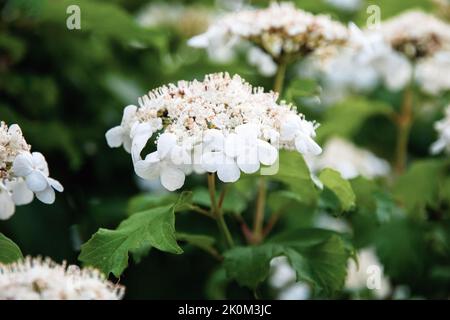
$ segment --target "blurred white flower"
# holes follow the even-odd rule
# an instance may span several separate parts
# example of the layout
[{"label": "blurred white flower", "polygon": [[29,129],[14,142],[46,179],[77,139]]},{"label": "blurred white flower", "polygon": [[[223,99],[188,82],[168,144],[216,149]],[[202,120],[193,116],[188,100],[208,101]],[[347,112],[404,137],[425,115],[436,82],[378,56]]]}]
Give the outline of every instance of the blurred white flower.
[{"label": "blurred white flower", "polygon": [[[125,149],[131,153],[136,173],[145,179],[155,179],[159,177],[164,187],[171,191],[181,188],[184,183],[185,176],[191,173],[217,172],[219,179],[225,182],[233,182],[239,179],[241,171],[245,173],[255,173],[261,165],[269,166],[275,163],[278,158],[278,149],[296,150],[303,154],[318,154],[322,150],[314,141],[316,124],[305,120],[303,115],[298,113],[295,107],[282,101],[277,103],[278,96],[275,92],[265,93],[262,88],[254,88],[237,75],[231,77],[227,74],[213,74],[205,77],[204,81],[183,81],[156,89],[139,99],[140,108],[126,107],[121,125],[106,132],[107,143],[114,148],[126,142],[129,147]],[[162,133],[157,142],[157,150],[142,158],[141,154],[151,137],[157,132]]]},{"label": "blurred white flower", "polygon": [[216,14],[209,7],[198,5],[188,6],[178,3],[169,3],[160,1],[158,2],[151,2],[139,10],[136,16],[136,21],[140,26],[148,28],[161,27],[170,28],[185,37],[190,37],[206,30],[209,24]]},{"label": "blurred white flower", "polygon": [[377,298],[382,299],[386,297],[389,294],[391,287],[389,280],[383,273],[383,267],[380,263],[374,249],[372,248],[366,248],[359,250],[357,256],[358,266],[353,259],[348,260],[347,275],[345,286],[349,291],[358,291],[368,289],[372,291]]},{"label": "blurred white flower", "polygon": [[[249,42],[261,49],[276,62],[281,58],[287,58],[291,59],[312,54],[321,54],[327,52],[335,46],[344,43],[349,35],[346,27],[324,15],[315,15],[296,8],[292,3],[287,2],[281,3],[274,2],[266,9],[247,9],[227,14],[213,23],[206,32],[190,39],[188,44],[194,47],[207,48],[210,54],[222,48],[230,49],[242,42]],[[268,59],[259,52],[250,53],[249,60],[256,65],[261,72],[268,75],[273,74],[273,66]]]},{"label": "blurred white flower", "polygon": [[0,263],[0,300],[118,300],[122,299],[125,290],[123,286],[113,284],[105,279],[104,275],[95,269],[87,268],[81,269],[74,265],[67,266],[66,263],[59,265],[47,258],[45,259],[28,257],[23,260],[18,262],[6,265]]},{"label": "blurred white flower", "polygon": [[262,75],[267,77],[275,75],[277,70],[277,66],[270,55],[266,54],[264,51],[257,47],[253,47],[248,50],[247,58],[250,65],[257,67],[258,72]]},{"label": "blurred white flower", "polygon": [[442,51],[437,53],[431,57],[426,59],[418,64],[415,72],[417,81],[423,90],[428,93],[433,95],[437,95],[445,91],[450,90],[450,51]]},{"label": "blurred white flower", "polygon": [[0,124],[0,220],[5,220],[10,218],[15,212],[15,206],[25,205],[31,202],[35,194],[38,199],[43,202],[49,204],[54,202],[55,198],[54,189],[61,192],[63,191],[62,185],[57,181],[49,177],[49,172],[47,163],[43,155],[37,152],[30,153],[31,148],[26,142],[18,125],[14,124],[9,127],[2,121]]},{"label": "blurred white flower", "polygon": [[270,286],[276,290],[277,294],[277,299],[282,300],[305,300],[309,298],[311,293],[309,285],[305,283],[296,282],[296,274],[295,270],[291,266],[287,258],[283,256],[272,259],[270,263],[271,269],[271,274],[268,281]]},{"label": "blurred white flower", "polygon": [[438,140],[433,143],[430,150],[432,154],[437,154],[445,150],[446,152],[450,154],[450,104],[445,111],[445,117],[435,123],[435,128],[437,131],[439,136]]},{"label": "blurred white flower", "polygon": [[450,25],[430,14],[417,10],[409,10],[387,20],[382,23],[379,30],[387,42],[397,51],[403,54],[410,59],[416,59],[431,56],[438,51],[450,49]]},{"label": "blurred white flower", "polygon": [[325,0],[327,3],[339,9],[344,11],[348,11],[353,12],[351,11],[356,11],[361,8],[362,4],[362,0]]},{"label": "blurred white flower", "polygon": [[323,78],[324,86],[321,98],[326,104],[330,104],[340,101],[352,92],[365,92],[374,89],[378,84],[382,84],[392,91],[397,91],[403,88],[411,81],[412,75],[412,67],[407,58],[393,49],[380,33],[369,31],[362,31],[356,25],[352,24],[350,26],[351,35],[349,38],[348,45],[333,56],[328,58],[324,63],[315,64],[315,68],[310,66],[309,72],[314,76]]},{"label": "blurred white flower", "polygon": [[304,158],[312,171],[316,172],[326,168],[331,168],[341,173],[342,177],[346,179],[351,179],[360,175],[370,179],[375,177],[388,175],[390,171],[390,166],[387,161],[377,157],[369,151],[359,148],[347,141],[340,138],[334,137],[327,141],[324,147],[323,152],[319,157],[312,157],[308,156]]}]

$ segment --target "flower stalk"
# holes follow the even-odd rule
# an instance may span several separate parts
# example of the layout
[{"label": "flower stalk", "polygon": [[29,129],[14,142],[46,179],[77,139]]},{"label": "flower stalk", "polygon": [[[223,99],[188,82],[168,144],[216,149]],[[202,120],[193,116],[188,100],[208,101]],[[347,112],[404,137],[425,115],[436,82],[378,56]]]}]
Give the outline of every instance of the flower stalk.
[{"label": "flower stalk", "polygon": [[[258,244],[263,240],[264,236],[263,232],[264,216],[264,212],[266,200],[267,188],[267,183],[265,177],[260,177],[258,187],[258,194],[255,213],[254,217],[254,221],[252,241],[253,244]],[[274,81],[273,90],[281,95],[283,88],[287,65],[286,59],[281,58],[278,66]]]},{"label": "flower stalk", "polygon": [[397,175],[401,175],[405,170],[406,166],[409,138],[413,120],[413,100],[412,79],[411,83],[406,87],[404,91],[402,104],[400,114],[397,115],[397,143],[395,153],[395,171]]},{"label": "flower stalk", "polygon": [[228,248],[232,248],[234,246],[234,242],[223,216],[223,212],[216,202],[215,174],[216,173],[208,173],[208,186],[211,202],[211,212],[215,219],[217,223],[218,227],[225,239]]}]

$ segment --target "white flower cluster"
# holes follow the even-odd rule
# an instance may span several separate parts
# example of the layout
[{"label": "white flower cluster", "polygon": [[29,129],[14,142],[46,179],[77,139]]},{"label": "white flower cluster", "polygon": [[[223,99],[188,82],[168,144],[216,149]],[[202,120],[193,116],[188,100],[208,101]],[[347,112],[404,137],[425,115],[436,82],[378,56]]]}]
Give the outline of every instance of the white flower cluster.
[{"label": "white flower cluster", "polygon": [[411,10],[405,12],[382,23],[380,29],[381,33],[394,49],[411,59],[415,59],[424,57],[428,57],[441,50],[446,50],[450,49],[450,25],[438,19],[434,16],[418,10]]},{"label": "white flower cluster", "polygon": [[351,143],[341,138],[334,137],[327,141],[324,147],[323,152],[319,157],[306,157],[306,160],[313,173],[325,168],[331,168],[341,173],[342,177],[346,179],[351,179],[361,175],[369,179],[381,176],[386,176],[390,171],[390,166],[388,162],[383,159],[379,158],[372,153],[366,150],[357,147]]},{"label": "white flower cluster", "polygon": [[386,42],[381,34],[366,31],[362,31],[352,24],[350,27],[351,33],[349,44],[335,56],[327,61],[327,63],[318,67],[324,80],[324,101],[331,103],[344,97],[348,91],[354,91],[359,92],[369,90],[379,83],[383,83],[389,89],[395,91],[401,89],[411,80],[412,72],[412,67],[408,60],[401,54],[397,52]]},{"label": "white flower cluster", "polygon": [[437,95],[443,92],[450,90],[450,51],[441,51],[428,58],[423,59],[417,66],[415,72],[417,82],[423,90],[423,91],[432,95]]},{"label": "white flower cluster", "polygon": [[113,284],[105,279],[104,275],[95,269],[87,268],[81,269],[75,265],[68,266],[64,263],[60,265],[47,258],[46,259],[26,257],[24,260],[14,263],[6,265],[0,264],[0,300],[118,300],[122,299],[125,290],[123,286]]},{"label": "white flower cluster", "polygon": [[225,49],[230,49],[243,41],[249,41],[261,49],[262,51],[252,52],[253,57],[248,57],[251,61],[262,64],[259,68],[269,75],[268,70],[274,70],[274,63],[283,58],[291,59],[296,57],[305,56],[311,53],[323,53],[331,49],[336,45],[344,43],[349,35],[346,27],[324,15],[315,15],[296,8],[293,4],[288,2],[280,3],[273,2],[267,9],[247,9],[225,15],[210,26],[206,32],[190,39],[189,44],[194,47],[207,48],[212,57],[217,52],[221,52]]},{"label": "white flower cluster", "polygon": [[55,190],[62,192],[63,188],[59,182],[49,177],[49,172],[47,163],[43,155],[38,152],[31,153],[31,148],[24,139],[21,129],[16,123],[8,127],[4,122],[0,122],[0,220],[4,220],[9,218],[14,214],[16,205],[24,205],[30,203],[33,199],[35,194],[40,201],[49,204],[53,203],[55,199]]},{"label": "white flower cluster", "polygon": [[[278,94],[273,92],[265,93],[262,88],[254,88],[237,75],[231,77],[227,73],[206,75],[203,81],[183,81],[156,89],[139,99],[139,107],[132,105],[125,108],[121,125],[111,129],[105,134],[109,147],[124,146],[125,150],[131,154],[136,174],[148,181],[159,177],[163,186],[171,191],[181,188],[184,184],[185,176],[190,173],[217,172],[218,178],[224,182],[234,182],[239,179],[241,171],[248,174],[257,172],[261,165],[272,166],[278,159],[278,149],[296,150],[303,154],[320,154],[321,148],[314,142],[316,124],[305,120],[304,116],[298,113],[295,107],[282,101],[277,103]],[[149,140],[157,131],[156,150],[142,158],[141,153]]]},{"label": "white flower cluster", "polygon": [[438,140],[433,143],[431,147],[431,154],[437,154],[445,150],[446,152],[450,154],[450,104],[445,111],[445,117],[439,121],[435,122],[435,128],[438,132],[439,136]]},{"label": "white flower cluster", "polygon": [[350,25],[350,35],[346,46],[331,58],[309,66],[309,70],[301,71],[323,79],[323,86],[322,99],[325,104],[332,104],[344,98],[351,92],[363,92],[371,90],[379,84],[382,84],[391,91],[397,91],[402,89],[412,81],[416,81],[425,92],[435,95],[450,89],[450,25],[430,15],[417,11],[410,11],[382,23],[379,30],[359,30],[354,24]]}]

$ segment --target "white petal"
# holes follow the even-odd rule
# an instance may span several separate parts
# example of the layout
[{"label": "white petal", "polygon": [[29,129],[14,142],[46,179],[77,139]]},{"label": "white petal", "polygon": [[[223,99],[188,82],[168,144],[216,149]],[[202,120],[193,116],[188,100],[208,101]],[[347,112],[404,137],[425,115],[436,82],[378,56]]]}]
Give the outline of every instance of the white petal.
[{"label": "white petal", "polygon": [[295,140],[295,144],[297,151],[303,154],[319,155],[322,151],[321,147],[312,139],[304,134],[300,133]]},{"label": "white petal", "polygon": [[170,166],[166,166],[162,169],[161,174],[161,182],[164,187],[168,190],[170,191],[174,191],[182,187],[184,183],[185,179],[185,175],[184,172],[176,168]]},{"label": "white petal", "polygon": [[218,151],[220,152],[205,152],[202,156],[201,163],[201,167],[206,171],[211,173],[216,172],[219,166],[224,163],[224,160],[225,156],[222,152]]},{"label": "white petal", "polygon": [[31,173],[33,169],[32,164],[33,166],[33,159],[31,154],[26,152],[18,155],[15,159],[13,163],[13,171],[15,175],[21,177],[25,177]]},{"label": "white petal", "polygon": [[33,199],[34,195],[32,191],[28,188],[24,180],[20,179],[20,181],[17,181],[7,185],[8,188],[11,192],[11,197],[13,201],[16,205],[25,205],[30,203]]},{"label": "white petal", "polygon": [[179,146],[174,146],[171,151],[170,154],[170,160],[174,165],[179,166],[184,166],[182,167],[190,166],[192,163],[192,159],[190,154],[183,148]]},{"label": "white petal", "polygon": [[187,43],[188,43],[189,46],[197,48],[204,48],[208,47],[209,43],[208,33],[204,33],[193,37],[189,39]]},{"label": "white petal", "polygon": [[38,152],[34,152],[32,153],[33,163],[33,167],[38,170],[40,171],[47,177],[49,176],[49,172],[48,165],[45,158],[42,153]]},{"label": "white petal", "polygon": [[242,153],[238,155],[237,160],[237,164],[240,169],[245,173],[250,174],[254,173],[258,171],[260,167],[260,163],[258,160],[258,152],[256,147],[254,148],[248,148]]},{"label": "white petal", "polygon": [[256,139],[258,135],[258,127],[256,124],[248,123],[246,124],[240,125],[235,128],[235,132],[239,135],[244,137],[247,139]]},{"label": "white petal", "polygon": [[152,180],[158,178],[160,173],[160,160],[158,156],[157,152],[153,152],[146,157],[145,160],[140,160],[134,163],[134,168],[137,175],[142,178],[148,180]]},{"label": "white petal", "polygon": [[8,133],[12,135],[22,135],[22,132],[19,126],[20,125],[14,124],[13,124],[9,126]]},{"label": "white petal", "polygon": [[42,202],[46,204],[50,204],[54,203],[55,199],[55,192],[53,188],[49,186],[47,188],[40,192],[36,192],[36,197]]},{"label": "white petal", "polygon": [[40,192],[46,189],[49,185],[47,178],[43,173],[37,170],[33,170],[25,179],[28,187],[31,191],[35,192]]},{"label": "white petal", "polygon": [[203,140],[204,152],[211,151],[223,151],[224,149],[224,137],[221,131],[216,129],[209,129],[204,133]]},{"label": "white petal", "polygon": [[123,138],[123,147],[126,152],[131,153],[132,140],[131,139],[129,136],[130,135],[124,135]]},{"label": "white petal", "polygon": [[265,165],[269,166],[274,164],[278,158],[278,150],[268,142],[262,140],[258,140],[258,158],[260,162],[264,165]]},{"label": "white petal", "polygon": [[230,133],[225,140],[225,146],[224,150],[226,155],[230,157],[236,157],[243,148],[243,142],[237,134],[233,133]]},{"label": "white petal", "polygon": [[116,148],[121,146],[123,143],[124,130],[121,126],[117,126],[108,130],[105,135],[107,142],[108,146],[112,148]]},{"label": "white petal", "polygon": [[48,179],[47,179],[51,187],[53,187],[56,191],[61,192],[65,191],[64,190],[64,188],[60,182],[55,179],[49,177]]},{"label": "white petal", "polygon": [[227,160],[225,164],[220,165],[217,171],[217,175],[219,179],[223,182],[228,183],[236,182],[239,179],[240,175],[240,171],[233,159],[227,158]]},{"label": "white petal", "polygon": [[143,159],[141,157],[141,153],[148,141],[151,137],[153,133],[152,126],[148,123],[136,123],[133,127],[131,131],[130,136],[132,140],[131,151],[133,162]]},{"label": "white petal", "polygon": [[157,151],[160,159],[164,159],[169,153],[171,150],[176,144],[177,138],[174,134],[170,133],[162,133],[158,139],[157,146]]},{"label": "white petal", "polygon": [[134,116],[135,115],[137,110],[137,106],[133,105],[129,105],[125,107],[123,112],[122,123],[125,124],[131,120]]},{"label": "white petal", "polygon": [[6,191],[2,190],[0,190],[0,220],[6,220],[8,219],[14,214],[15,210],[15,206],[13,201],[10,196]]},{"label": "white petal", "polygon": [[283,122],[281,126],[280,135],[281,140],[288,141],[290,141],[294,139],[300,129],[300,125],[301,119],[297,116],[292,115],[292,116],[287,117]]},{"label": "white petal", "polygon": [[443,139],[439,139],[433,143],[430,148],[430,153],[434,155],[439,153],[443,150],[445,149],[446,145],[446,141]]}]

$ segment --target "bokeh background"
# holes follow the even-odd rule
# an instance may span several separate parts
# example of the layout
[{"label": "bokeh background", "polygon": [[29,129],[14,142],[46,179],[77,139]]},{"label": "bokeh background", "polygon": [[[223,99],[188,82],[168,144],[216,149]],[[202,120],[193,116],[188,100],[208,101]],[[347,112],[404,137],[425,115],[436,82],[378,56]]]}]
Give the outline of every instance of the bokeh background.
[{"label": "bokeh background", "polygon": [[[37,201],[27,206],[18,207],[15,215],[8,221],[0,221],[0,231],[16,242],[25,254],[49,256],[58,261],[66,260],[76,264],[80,246],[100,227],[113,228],[126,217],[130,198],[144,192],[162,192],[157,186],[144,184],[136,179],[128,153],[107,147],[104,135],[108,129],[120,122],[124,106],[137,103],[137,98],[156,86],[183,79],[200,79],[207,73],[223,71],[238,73],[252,84],[271,89],[272,79],[262,76],[249,64],[244,54],[238,53],[235,58],[225,63],[212,60],[205,51],[188,47],[186,42],[191,37],[204,31],[216,15],[236,9],[242,1],[196,0],[184,1],[100,0],[9,0],[0,3],[0,118],[8,123],[18,123],[22,128],[27,141],[46,156],[52,176],[63,183],[66,192],[57,195],[57,202],[49,207]],[[450,293],[450,229],[446,204],[426,219],[412,216],[397,218],[389,193],[382,190],[365,189],[365,180],[356,180],[353,186],[382,205],[338,217],[354,227],[353,241],[357,248],[374,247],[389,279],[391,290],[383,298],[448,298]],[[140,263],[132,262],[120,279],[127,287],[127,299],[150,299],[252,298],[251,292],[234,284],[226,284],[213,259],[193,248],[186,248],[186,253],[180,256],[170,255],[153,250]],[[395,127],[384,117],[368,113],[360,116],[348,111],[334,114],[326,111],[315,99],[306,99],[292,88],[289,92],[289,82],[307,86],[309,80],[300,78],[296,69],[288,71],[287,91],[308,117],[329,125],[328,133],[348,134],[343,129],[353,121],[364,122],[350,136],[354,142],[370,149],[390,161],[395,143]],[[296,0],[297,7],[316,13],[326,13],[343,22],[353,21],[363,26],[367,18],[366,8],[370,4],[380,5],[382,20],[411,8],[417,8],[436,13],[437,8],[432,0],[361,1],[358,7],[347,9],[333,5],[333,1],[317,0]],[[432,123],[443,115],[440,110],[449,100],[449,94],[444,93],[437,97],[420,96],[422,102],[437,105],[435,112],[429,112],[413,126],[410,150],[412,157],[419,159],[429,157],[428,146],[437,138]],[[368,106],[383,103],[398,109],[402,93],[390,92],[381,86],[367,94],[353,96],[338,104],[349,105],[357,103]],[[177,229],[215,234],[214,224],[197,217],[180,215],[177,219]],[[81,9],[81,30],[68,30],[66,26],[66,7],[77,3]],[[335,298],[375,297],[371,292],[342,290]],[[289,218],[284,224],[309,225],[313,219],[310,213]],[[189,177],[186,189],[205,183],[202,177]],[[263,289],[266,297],[278,298],[277,291],[269,287]],[[268,1],[245,1],[258,6],[266,6]]]}]

